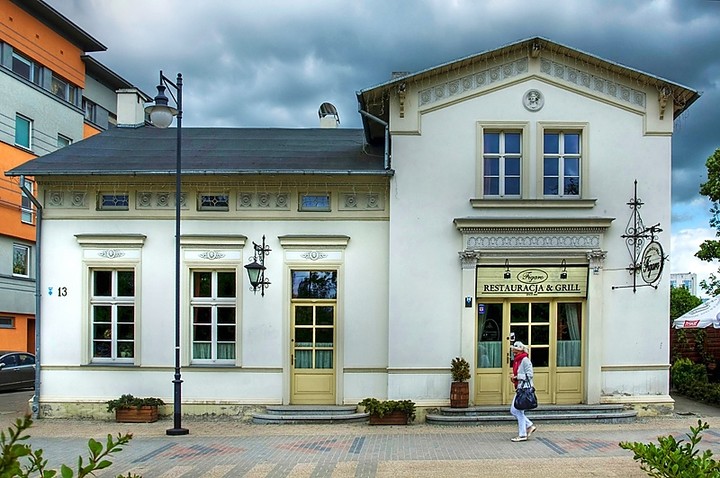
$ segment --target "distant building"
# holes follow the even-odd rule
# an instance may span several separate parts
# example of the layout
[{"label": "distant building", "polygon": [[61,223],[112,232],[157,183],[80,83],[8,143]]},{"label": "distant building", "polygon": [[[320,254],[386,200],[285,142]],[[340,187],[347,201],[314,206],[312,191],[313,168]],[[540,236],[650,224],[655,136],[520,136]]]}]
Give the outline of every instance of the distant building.
[{"label": "distant building", "polygon": [[[130,107],[149,98],[86,53],[106,51],[105,46],[41,0],[0,0],[0,92],[0,170],[6,171],[38,156],[42,156],[106,130],[117,123],[118,97],[122,98],[121,106],[127,103]],[[0,177],[0,350],[17,350],[35,352],[35,262],[37,257],[35,243],[38,220],[36,208],[19,186],[20,178]],[[38,191],[33,176],[25,176],[22,181],[32,196]],[[136,123],[145,122],[142,113]]]},{"label": "distant building", "polygon": [[697,274],[688,272],[689,273],[674,273],[670,274],[670,282],[671,288],[679,287],[683,287],[690,291],[691,294],[697,296]]}]

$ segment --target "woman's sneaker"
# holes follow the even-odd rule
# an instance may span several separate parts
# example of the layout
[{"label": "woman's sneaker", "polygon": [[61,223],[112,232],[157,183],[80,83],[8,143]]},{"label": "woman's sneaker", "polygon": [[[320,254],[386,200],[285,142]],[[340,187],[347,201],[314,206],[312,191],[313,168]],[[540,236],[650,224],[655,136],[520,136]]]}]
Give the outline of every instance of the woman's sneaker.
[{"label": "woman's sneaker", "polygon": [[527,429],[527,437],[530,437],[532,433],[536,431],[537,430],[537,426],[533,425]]},{"label": "woman's sneaker", "polygon": [[512,442],[520,442],[527,441],[527,436],[518,436],[511,439]]}]

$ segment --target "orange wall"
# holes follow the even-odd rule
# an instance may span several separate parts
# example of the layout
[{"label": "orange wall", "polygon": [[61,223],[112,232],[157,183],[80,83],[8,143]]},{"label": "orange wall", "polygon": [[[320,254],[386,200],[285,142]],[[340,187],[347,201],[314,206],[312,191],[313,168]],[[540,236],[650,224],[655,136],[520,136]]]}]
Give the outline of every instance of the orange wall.
[{"label": "orange wall", "polygon": [[[35,354],[34,345],[34,340],[32,326],[34,323],[32,316],[15,316],[15,328],[10,329],[0,328],[0,350],[21,351],[27,351]],[[3,314],[3,316],[8,316],[13,317],[13,315],[7,315]]]},{"label": "orange wall", "polygon": [[86,139],[97,134],[101,133],[102,131],[92,126],[87,123],[84,123],[83,132],[83,139]]},{"label": "orange wall", "polygon": [[4,41],[21,51],[25,55],[47,67],[77,86],[84,88],[85,84],[85,68],[81,56],[84,52],[47,26],[20,8],[9,0],[0,0],[0,40]]},{"label": "orange wall", "polygon": [[19,188],[19,178],[5,176],[4,172],[17,166],[35,157],[35,156],[12,146],[0,142],[0,227],[4,235],[20,238],[33,242],[35,241],[35,227],[27,224],[21,222],[21,192]]}]

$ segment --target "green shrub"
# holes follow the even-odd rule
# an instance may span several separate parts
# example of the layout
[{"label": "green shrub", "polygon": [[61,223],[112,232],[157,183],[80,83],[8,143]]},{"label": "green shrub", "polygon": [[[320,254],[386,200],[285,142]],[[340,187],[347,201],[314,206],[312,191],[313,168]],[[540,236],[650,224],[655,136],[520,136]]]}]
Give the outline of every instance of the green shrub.
[{"label": "green shrub", "polygon": [[696,364],[687,358],[682,358],[675,361],[671,369],[671,374],[673,386],[680,393],[686,394],[688,389],[692,388],[699,384],[704,385],[708,383],[708,379],[705,366],[701,364]]},{"label": "green shrub", "polygon": [[130,394],[123,394],[120,398],[107,401],[107,411],[111,412],[116,409],[123,408],[139,408],[143,406],[160,406],[166,404],[163,400],[158,398],[150,397],[143,398],[134,396]]},{"label": "green shrub", "polygon": [[[43,449],[33,450],[30,445],[22,442],[30,437],[22,433],[32,425],[32,419],[27,416],[22,419],[17,419],[15,424],[8,428],[7,436],[4,431],[0,432],[0,449],[2,453],[0,460],[0,478],[26,478],[38,476],[44,478],[54,478],[59,471],[47,468],[47,460],[43,458]],[[113,463],[107,459],[114,453],[122,450],[123,446],[128,444],[132,438],[132,434],[118,435],[116,440],[108,433],[105,446],[101,443],[91,438],[88,442],[89,455],[87,464],[83,464],[82,456],[78,457],[77,466],[77,474],[67,465],[61,465],[59,476],[63,478],[81,478],[95,475],[95,471],[106,469]],[[118,476],[118,478],[142,478],[141,476],[128,473],[126,477]],[[23,467],[21,461],[26,462]]]},{"label": "green shrub", "polygon": [[676,441],[673,436],[658,437],[659,447],[652,443],[648,444],[637,442],[620,442],[619,446],[634,453],[633,459],[641,463],[641,469],[651,477],[660,478],[720,477],[720,464],[713,459],[711,450],[705,450],[701,455],[696,447],[701,440],[701,432],[709,428],[709,425],[698,420],[698,427],[690,427],[691,433],[686,435],[690,441],[685,443],[683,439]]},{"label": "green shrub", "polygon": [[468,362],[464,358],[460,357],[457,357],[451,360],[451,374],[453,382],[465,382],[471,378],[470,371],[470,367]]},{"label": "green shrub", "polygon": [[399,411],[407,413],[410,421],[412,421],[416,418],[415,403],[410,400],[402,400],[398,401],[392,400],[385,400],[381,401],[374,398],[366,398],[358,404],[364,407],[366,413],[373,415],[377,415],[381,417],[395,411]]}]

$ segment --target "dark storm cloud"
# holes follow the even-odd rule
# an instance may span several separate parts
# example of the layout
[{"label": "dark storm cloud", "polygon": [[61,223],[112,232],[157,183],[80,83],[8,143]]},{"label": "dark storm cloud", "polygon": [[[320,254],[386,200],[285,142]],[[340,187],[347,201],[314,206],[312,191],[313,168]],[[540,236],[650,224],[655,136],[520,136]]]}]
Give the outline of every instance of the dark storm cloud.
[{"label": "dark storm cloud", "polygon": [[315,127],[318,123],[317,108],[325,100],[337,105],[343,127],[360,127],[355,91],[386,81],[393,71],[416,71],[537,35],[699,90],[704,94],[677,122],[673,143],[673,204],[689,204],[698,198],[698,187],[705,177],[704,161],[719,144],[720,57],[720,2],[708,0],[640,1],[617,0],[493,1],[447,0],[406,1],[395,0],[298,2],[294,0],[185,2],[180,0],[48,0],[56,8],[107,46],[108,51],[93,56],[153,96],[160,68],[169,77],[182,70],[185,83],[185,118],[187,126]]}]

